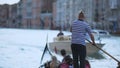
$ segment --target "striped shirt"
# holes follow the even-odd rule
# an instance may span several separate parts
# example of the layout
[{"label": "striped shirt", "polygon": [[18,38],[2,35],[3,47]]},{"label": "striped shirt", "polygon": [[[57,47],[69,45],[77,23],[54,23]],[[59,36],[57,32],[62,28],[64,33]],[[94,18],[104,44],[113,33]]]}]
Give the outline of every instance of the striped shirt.
[{"label": "striped shirt", "polygon": [[85,40],[87,32],[89,35],[91,33],[91,29],[89,25],[84,21],[81,20],[77,20],[73,22],[72,25],[72,43],[77,44],[79,44],[86,45]]}]

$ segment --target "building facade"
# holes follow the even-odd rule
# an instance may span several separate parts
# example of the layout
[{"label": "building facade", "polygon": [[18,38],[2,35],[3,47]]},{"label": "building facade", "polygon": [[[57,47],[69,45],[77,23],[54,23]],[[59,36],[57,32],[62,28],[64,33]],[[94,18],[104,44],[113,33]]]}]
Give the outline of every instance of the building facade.
[{"label": "building facade", "polygon": [[120,1],[118,0],[57,0],[56,3],[56,12],[53,13],[56,13],[56,18],[55,16],[53,20],[56,21],[56,26],[61,27],[63,30],[65,26],[66,28],[68,25],[71,26],[71,24],[76,18],[77,20],[77,15],[78,11],[82,10],[83,11],[85,15],[85,19],[90,25],[93,29],[101,29],[111,31],[120,31],[120,4],[119,6]]},{"label": "building facade", "polygon": [[53,19],[53,4],[54,0],[42,0],[42,4],[41,13],[41,18],[43,25],[42,27],[45,29],[55,29]]},{"label": "building facade", "polygon": [[120,34],[120,0],[116,0],[112,1],[114,0],[109,0],[109,6],[108,11],[109,9],[109,15],[108,20],[111,25],[110,26],[110,30],[111,28],[112,32],[119,32]]},{"label": "building facade", "polygon": [[0,17],[0,27],[4,27],[21,28],[36,28],[49,29],[53,29],[60,28],[64,30],[69,30],[72,22],[77,19],[77,15],[80,10],[82,10],[83,11],[85,15],[85,19],[90,25],[93,29],[100,29],[107,30],[111,32],[120,32],[120,0],[20,0],[20,2],[16,4],[10,5],[4,4],[6,5],[0,5],[0,12],[1,10]]},{"label": "building facade", "polygon": [[41,9],[41,16],[40,14],[41,18],[42,26],[41,28],[46,29],[54,29],[54,24],[52,20],[53,18],[53,13],[52,15],[53,9],[53,1],[55,0],[41,0],[42,3],[40,4],[42,4]]},{"label": "building facade", "polygon": [[0,9],[1,13],[0,14],[0,27],[14,28],[18,28],[22,26],[20,25],[21,21],[20,14],[21,16],[20,11],[18,7],[19,3],[15,3],[17,4],[7,5],[9,4],[0,5]]},{"label": "building facade", "polygon": [[22,0],[22,24],[23,28],[40,28],[41,21],[40,21],[41,7],[41,0]]},{"label": "building facade", "polygon": [[14,5],[9,5],[9,18],[7,24],[8,27],[11,28],[18,28],[19,26],[17,16],[18,18],[17,11],[18,11],[17,8],[17,4],[12,4]]},{"label": "building facade", "polygon": [[45,29],[49,29],[53,26],[51,25],[52,23],[52,4],[53,0],[22,0],[22,24],[23,28],[40,28]]},{"label": "building facade", "polygon": [[81,0],[57,0],[56,3],[56,16],[54,20],[56,21],[56,26],[66,30],[67,29],[71,28],[70,27],[72,22],[77,19],[77,15],[80,10],[81,10],[85,13],[86,21],[89,21],[87,22],[92,23],[93,17],[93,2],[90,0],[83,0],[85,1]]},{"label": "building facade", "polygon": [[5,4],[4,5],[0,5],[0,27],[8,27],[9,14],[9,5]]}]

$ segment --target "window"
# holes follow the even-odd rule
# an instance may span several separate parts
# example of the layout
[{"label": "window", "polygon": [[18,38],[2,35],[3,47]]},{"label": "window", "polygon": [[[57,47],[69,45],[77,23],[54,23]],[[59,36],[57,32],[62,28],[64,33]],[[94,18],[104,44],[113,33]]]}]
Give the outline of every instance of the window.
[{"label": "window", "polygon": [[27,15],[27,17],[32,18],[32,12],[28,12]]},{"label": "window", "polygon": [[116,9],[117,7],[117,0],[110,0],[109,5],[110,3],[110,8],[112,9]]}]

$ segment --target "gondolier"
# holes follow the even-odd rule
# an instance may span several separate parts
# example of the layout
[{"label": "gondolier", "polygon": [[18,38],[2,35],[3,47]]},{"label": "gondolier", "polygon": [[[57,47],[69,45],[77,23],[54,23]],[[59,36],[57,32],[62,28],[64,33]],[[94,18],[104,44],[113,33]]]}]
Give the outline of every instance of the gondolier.
[{"label": "gondolier", "polygon": [[[84,17],[85,18],[83,13],[81,10],[78,14],[78,20],[74,21],[72,24],[71,30],[72,34],[72,40],[71,47],[73,58],[73,64],[74,68],[85,68],[85,64],[86,52],[86,48],[85,44],[86,45],[85,41],[86,35],[86,33],[88,33],[94,45],[95,41],[94,43],[94,36],[92,34],[90,26],[88,26],[88,24],[84,21]],[[79,61],[80,59],[80,66],[79,64],[78,60]]]}]

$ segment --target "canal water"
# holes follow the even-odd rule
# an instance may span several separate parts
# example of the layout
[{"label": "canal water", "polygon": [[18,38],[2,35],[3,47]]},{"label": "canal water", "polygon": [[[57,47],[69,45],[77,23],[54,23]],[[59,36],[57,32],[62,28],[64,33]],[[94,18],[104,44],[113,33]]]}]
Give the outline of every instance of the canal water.
[{"label": "canal water", "polygon": [[[110,37],[101,38],[101,43],[105,43],[105,44],[102,48],[105,52],[106,50],[106,52],[114,57],[116,57],[114,56],[120,57],[120,52],[119,54],[120,50],[119,47],[120,49],[120,41],[119,43],[120,39],[120,36],[111,35]],[[88,56],[96,59],[104,59],[105,57],[109,57],[109,56],[105,54],[105,53],[100,50],[100,51],[92,55],[90,55]]]}]

